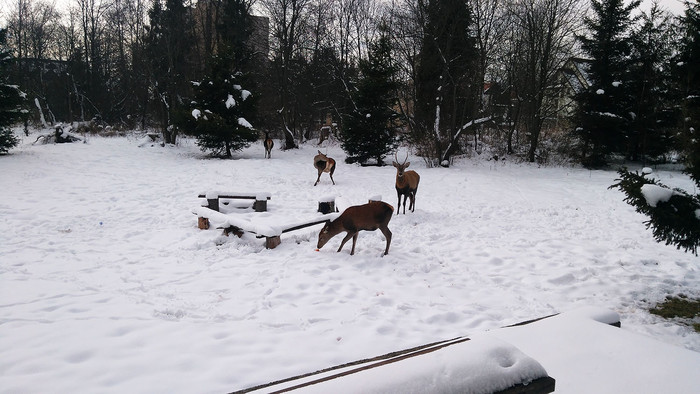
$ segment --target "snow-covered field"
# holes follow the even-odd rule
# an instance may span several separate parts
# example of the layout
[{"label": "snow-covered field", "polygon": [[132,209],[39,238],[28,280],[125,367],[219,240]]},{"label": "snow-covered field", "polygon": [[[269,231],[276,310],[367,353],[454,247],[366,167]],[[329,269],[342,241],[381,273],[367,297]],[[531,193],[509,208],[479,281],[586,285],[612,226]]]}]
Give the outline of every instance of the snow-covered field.
[{"label": "snow-covered field", "polygon": [[[207,190],[272,192],[265,214],[240,210],[231,214],[270,224],[316,217],[317,200],[334,194],[340,204],[361,204],[377,194],[396,207],[395,169],[347,165],[338,145],[321,148],[338,161],[334,187],[325,173],[315,188],[316,173],[312,163],[317,147],[311,144],[292,151],[273,150],[271,159],[265,161],[260,143],[237,154],[235,160],[207,159],[189,139],[178,147],[142,146],[139,138],[89,138],[87,144],[31,145],[33,134],[0,163],[0,392],[94,393],[99,392],[227,392],[363,358],[459,336],[467,336],[518,322],[584,306],[606,307],[621,314],[623,329],[700,352],[700,334],[647,313],[648,307],[675,293],[700,297],[700,258],[654,241],[641,216],[623,201],[620,191],[607,189],[616,179],[616,172],[492,162],[475,159],[458,161],[452,168],[427,169],[420,158],[410,156],[411,167],[421,174],[415,212],[393,217],[389,226],[394,235],[389,254],[382,257],[385,241],[379,232],[361,232],[354,257],[349,255],[350,244],[336,254],[342,235],[331,240],[319,253],[315,251],[319,226],[281,235],[282,245],[268,251],[255,236],[223,237],[220,230],[199,230],[192,209],[202,204],[196,195]],[[654,175],[669,185],[696,192],[690,179],[679,172],[657,170]]]}]

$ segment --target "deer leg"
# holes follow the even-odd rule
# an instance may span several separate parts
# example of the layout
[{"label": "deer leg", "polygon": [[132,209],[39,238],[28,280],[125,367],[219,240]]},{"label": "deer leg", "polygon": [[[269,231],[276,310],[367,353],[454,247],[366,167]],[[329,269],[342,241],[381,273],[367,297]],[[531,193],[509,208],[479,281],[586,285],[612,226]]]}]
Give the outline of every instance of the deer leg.
[{"label": "deer leg", "polygon": [[333,175],[335,168],[335,166],[333,166],[330,171],[329,174],[330,178],[332,181],[333,185],[335,185],[335,183],[333,179]]},{"label": "deer leg", "polygon": [[401,214],[400,213],[401,201],[401,195],[399,191],[397,190],[398,201],[397,204],[397,215]]},{"label": "deer leg", "polygon": [[[353,233],[349,232],[347,234],[342,241],[339,248],[338,248],[337,252],[340,252],[347,241],[354,236],[356,236],[357,233]],[[354,247],[354,241],[353,243],[353,249]]]},{"label": "deer leg", "polygon": [[319,172],[318,175],[316,182],[315,181],[314,186],[316,186],[320,180],[320,175],[321,177],[322,172]]},{"label": "deer leg", "polygon": [[384,254],[385,255],[389,254],[388,253],[391,242],[392,237],[392,233],[387,226],[383,228],[380,228],[381,233],[382,232],[386,239],[386,248]]},{"label": "deer leg", "polygon": [[354,237],[353,235],[353,240],[352,247],[350,255],[354,255],[355,247],[359,232],[355,232]]},{"label": "deer leg", "polygon": [[403,212],[405,215],[406,211],[406,202],[408,198],[408,194],[406,194],[404,195],[403,208]]}]

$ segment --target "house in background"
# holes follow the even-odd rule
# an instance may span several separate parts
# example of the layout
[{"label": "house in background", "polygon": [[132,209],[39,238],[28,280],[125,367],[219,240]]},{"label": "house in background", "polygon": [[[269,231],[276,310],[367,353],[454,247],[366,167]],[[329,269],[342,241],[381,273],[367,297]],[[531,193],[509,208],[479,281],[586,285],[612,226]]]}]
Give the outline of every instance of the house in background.
[{"label": "house in background", "polygon": [[554,99],[556,102],[556,116],[557,122],[570,119],[574,114],[576,107],[575,96],[590,87],[591,83],[588,71],[590,66],[591,60],[574,57],[570,57],[558,72]]}]

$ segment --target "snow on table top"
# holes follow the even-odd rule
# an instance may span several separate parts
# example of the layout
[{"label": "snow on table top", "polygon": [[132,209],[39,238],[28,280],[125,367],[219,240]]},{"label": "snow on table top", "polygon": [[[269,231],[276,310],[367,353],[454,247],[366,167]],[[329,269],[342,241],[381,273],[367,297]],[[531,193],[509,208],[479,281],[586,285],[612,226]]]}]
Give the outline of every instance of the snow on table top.
[{"label": "snow on table top", "polygon": [[[460,341],[429,353],[417,355],[389,363],[378,361],[355,365],[299,379],[252,391],[252,393],[259,393],[285,389],[312,382],[316,383],[293,390],[300,393],[375,393],[379,394],[398,393],[491,393],[504,390],[519,384],[526,384],[536,379],[549,376],[542,365],[510,344],[494,338],[484,337],[474,340]],[[341,375],[332,379],[320,381],[332,375]]]},{"label": "snow on table top", "polygon": [[491,330],[473,338],[488,337],[497,338],[513,345],[540,362],[550,375],[556,380],[557,392],[594,393],[697,393],[700,386],[700,353],[667,344],[627,330],[624,321],[621,329],[596,320],[606,321],[615,320],[616,313],[605,309],[588,308],[564,313],[523,326]]},{"label": "snow on table top", "polygon": [[249,196],[254,197],[259,200],[270,199],[272,194],[270,192],[242,191],[229,192],[214,190],[210,190],[203,193],[198,194],[203,195],[208,199],[225,198],[219,196]]}]

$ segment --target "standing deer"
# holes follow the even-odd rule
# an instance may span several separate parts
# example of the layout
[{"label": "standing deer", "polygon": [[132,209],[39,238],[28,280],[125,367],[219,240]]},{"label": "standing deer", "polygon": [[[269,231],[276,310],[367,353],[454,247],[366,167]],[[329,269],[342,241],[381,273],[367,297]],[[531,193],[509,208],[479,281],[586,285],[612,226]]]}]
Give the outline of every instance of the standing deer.
[{"label": "standing deer", "polygon": [[273,140],[269,137],[269,133],[266,132],[265,135],[264,145],[265,151],[265,158],[271,158],[271,151],[274,145],[274,144]]},{"label": "standing deer", "polygon": [[395,186],[398,198],[397,216],[400,212],[401,204],[401,197],[403,194],[404,198],[403,204],[404,206],[404,215],[406,210],[406,199],[409,198],[410,202],[409,210],[414,213],[415,209],[415,197],[420,179],[419,174],[412,170],[406,171],[405,170],[410,164],[410,162],[406,162],[408,154],[402,164],[398,164],[398,159],[395,153],[395,161],[393,161],[393,166],[396,167],[397,171]]},{"label": "standing deer", "polygon": [[317,248],[317,252],[321,248],[332,238],[344,230],[347,234],[342,241],[337,251],[340,252],[347,241],[351,238],[353,239],[352,247],[350,255],[354,254],[358,232],[362,230],[371,231],[378,229],[382,232],[386,239],[386,247],[384,255],[388,255],[392,234],[387,225],[392,218],[394,209],[391,205],[381,201],[372,201],[366,204],[348,207],[339,217],[332,221],[327,222],[319,234]]},{"label": "standing deer", "polygon": [[333,174],[335,170],[336,164],[335,160],[321,153],[320,149],[317,154],[314,158],[314,166],[318,172],[318,176],[314,186],[316,186],[320,180],[320,177],[324,171],[328,173],[332,181],[333,185],[335,185],[333,178]]}]

